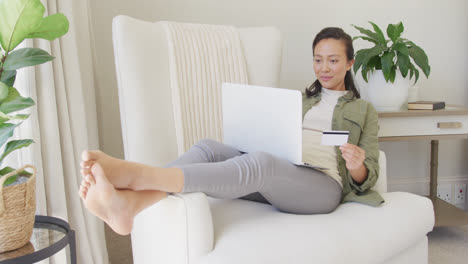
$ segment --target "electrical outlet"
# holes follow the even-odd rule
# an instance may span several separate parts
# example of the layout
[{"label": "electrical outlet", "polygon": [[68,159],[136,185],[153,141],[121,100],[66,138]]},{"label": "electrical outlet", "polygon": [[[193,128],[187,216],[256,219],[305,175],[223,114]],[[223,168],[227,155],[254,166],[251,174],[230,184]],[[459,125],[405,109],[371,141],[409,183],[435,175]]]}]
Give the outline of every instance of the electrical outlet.
[{"label": "electrical outlet", "polygon": [[466,197],[466,184],[455,184],[455,188],[454,203],[456,205],[465,205]]},{"label": "electrical outlet", "polygon": [[452,192],[451,184],[439,184],[437,188],[437,197],[451,204]]}]

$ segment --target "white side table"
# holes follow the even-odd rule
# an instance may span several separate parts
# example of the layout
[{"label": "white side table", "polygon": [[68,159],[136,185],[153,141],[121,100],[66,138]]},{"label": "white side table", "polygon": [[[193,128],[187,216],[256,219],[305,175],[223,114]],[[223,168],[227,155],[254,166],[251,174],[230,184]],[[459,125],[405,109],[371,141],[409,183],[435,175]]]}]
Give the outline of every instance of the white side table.
[{"label": "white side table", "polygon": [[456,207],[442,200],[437,198],[438,143],[440,139],[463,139],[468,138],[468,107],[462,106],[448,105],[445,109],[437,110],[406,110],[395,112],[379,112],[379,126],[380,124],[379,139],[380,142],[417,140],[431,140],[430,185],[430,197],[434,205],[436,220],[435,226],[456,226],[468,224],[468,214]]}]

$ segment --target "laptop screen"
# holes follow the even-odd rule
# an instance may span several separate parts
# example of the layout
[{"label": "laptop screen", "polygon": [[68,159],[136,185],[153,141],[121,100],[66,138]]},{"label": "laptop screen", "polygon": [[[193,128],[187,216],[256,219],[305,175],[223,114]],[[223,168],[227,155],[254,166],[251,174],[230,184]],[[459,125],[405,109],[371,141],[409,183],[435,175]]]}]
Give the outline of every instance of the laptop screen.
[{"label": "laptop screen", "polygon": [[302,161],[302,95],[300,91],[296,90],[240,84],[223,83],[222,88],[222,103],[223,119],[224,143],[235,147],[241,151],[249,153],[259,151],[267,152],[299,165]]}]

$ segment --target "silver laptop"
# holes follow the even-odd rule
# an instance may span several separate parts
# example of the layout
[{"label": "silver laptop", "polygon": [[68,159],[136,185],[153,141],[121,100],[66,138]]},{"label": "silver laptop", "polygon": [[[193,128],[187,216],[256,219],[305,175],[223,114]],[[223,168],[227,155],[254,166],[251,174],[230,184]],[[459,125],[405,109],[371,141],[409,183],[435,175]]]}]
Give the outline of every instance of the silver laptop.
[{"label": "silver laptop", "polygon": [[302,95],[300,91],[296,90],[249,85],[243,84],[223,83],[222,88],[222,103],[224,134],[224,143],[235,147],[241,151],[248,153],[258,151],[266,152],[287,160],[297,165],[311,167],[319,169],[326,169],[319,166],[302,161]]}]

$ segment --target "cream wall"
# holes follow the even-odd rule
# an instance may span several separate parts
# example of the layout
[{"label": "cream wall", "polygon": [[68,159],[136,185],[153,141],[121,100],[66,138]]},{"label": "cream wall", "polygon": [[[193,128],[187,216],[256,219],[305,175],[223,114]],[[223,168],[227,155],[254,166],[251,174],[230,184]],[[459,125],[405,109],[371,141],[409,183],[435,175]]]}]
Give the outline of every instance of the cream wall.
[{"label": "cream wall", "polygon": [[[150,21],[165,20],[200,23],[229,24],[240,26],[277,26],[283,34],[284,43],[281,87],[302,89],[315,79],[312,68],[311,42],[315,34],[324,26],[339,26],[352,35],[360,33],[349,24],[369,27],[367,21],[372,21],[383,27],[389,23],[403,22],[405,26],[405,36],[424,48],[429,56],[432,72],[429,80],[422,77],[418,83],[421,99],[444,99],[447,103],[468,105],[468,53],[467,49],[468,37],[468,2],[464,0],[437,1],[433,0],[404,0],[384,1],[380,0],[328,1],[295,0],[283,1],[279,0],[235,1],[205,0],[190,1],[186,0],[163,1],[159,0],[102,0],[91,2],[92,9],[96,60],[97,100],[101,149],[115,156],[123,157],[123,151],[120,128],[118,101],[111,36],[111,25],[112,17],[123,14]],[[414,142],[386,143],[380,145],[387,154],[390,190],[408,190],[422,194],[428,193],[429,158],[430,142],[426,141]],[[439,174],[442,180],[468,181],[468,142],[461,140],[445,140],[440,142]],[[355,45],[355,50],[369,45],[363,41],[357,41]]]}]

